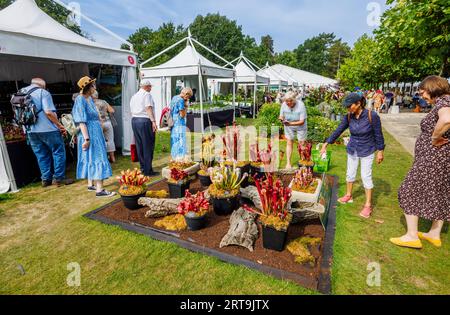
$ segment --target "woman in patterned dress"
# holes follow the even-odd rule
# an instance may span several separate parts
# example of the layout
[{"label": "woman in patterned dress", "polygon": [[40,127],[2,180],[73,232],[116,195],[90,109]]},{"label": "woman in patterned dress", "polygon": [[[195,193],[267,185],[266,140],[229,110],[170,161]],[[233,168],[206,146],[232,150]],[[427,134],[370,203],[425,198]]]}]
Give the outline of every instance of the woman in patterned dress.
[{"label": "woman in patterned dress", "polygon": [[[392,238],[391,242],[399,246],[419,249],[423,247],[421,240],[425,240],[438,247],[442,246],[440,236],[444,221],[450,221],[450,96],[450,86],[448,80],[437,76],[428,76],[419,87],[420,94],[428,103],[436,105],[420,124],[422,132],[416,143],[414,164],[400,188],[398,195],[400,206],[404,210],[408,229],[407,234],[399,238]],[[431,229],[428,233],[418,232],[418,224],[419,218],[433,221]]]},{"label": "woman in patterned dress", "polygon": [[78,145],[77,179],[88,179],[88,191],[95,191],[97,197],[111,197],[116,193],[107,191],[103,187],[103,180],[112,176],[112,170],[107,157],[106,144],[101,125],[98,112],[93,100],[92,96],[96,90],[95,80],[88,77],[84,77],[79,80],[78,85],[81,88],[80,95],[76,98],[72,113],[74,121],[80,128],[80,132],[77,139]]},{"label": "woman in patterned dress", "polygon": [[185,88],[181,91],[180,95],[174,96],[170,104],[170,108],[172,117],[174,124],[171,131],[171,155],[173,160],[178,161],[185,159],[187,154],[186,141],[186,117],[187,103],[193,94],[193,90],[189,88]]}]

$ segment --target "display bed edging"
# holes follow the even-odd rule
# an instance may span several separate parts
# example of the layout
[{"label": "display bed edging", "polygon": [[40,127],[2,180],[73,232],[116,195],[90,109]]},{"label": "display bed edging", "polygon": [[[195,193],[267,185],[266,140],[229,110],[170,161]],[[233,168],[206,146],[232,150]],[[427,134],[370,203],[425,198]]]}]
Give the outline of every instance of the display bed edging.
[{"label": "display bed edging", "polygon": [[115,200],[107,204],[84,215],[83,217],[110,225],[118,226],[126,230],[145,235],[154,239],[161,241],[174,243],[190,251],[214,257],[222,261],[237,265],[242,265],[255,270],[283,280],[290,280],[308,289],[316,290],[323,294],[332,294],[331,281],[331,270],[333,254],[333,246],[335,234],[336,222],[336,210],[338,187],[338,177],[333,175],[333,185],[329,211],[322,252],[322,258],[320,262],[320,270],[318,282],[316,288],[316,282],[308,278],[298,274],[259,264],[252,261],[218,251],[213,249],[198,245],[196,243],[183,240],[179,238],[178,234],[174,232],[164,231],[134,223],[127,223],[106,218],[97,214],[99,212],[121,201],[120,199]]}]

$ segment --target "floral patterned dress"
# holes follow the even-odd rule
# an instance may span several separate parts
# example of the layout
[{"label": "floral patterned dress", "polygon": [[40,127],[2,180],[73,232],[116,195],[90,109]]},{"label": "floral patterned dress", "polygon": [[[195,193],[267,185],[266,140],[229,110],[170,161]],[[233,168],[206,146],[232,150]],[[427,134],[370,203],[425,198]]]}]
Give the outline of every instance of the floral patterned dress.
[{"label": "floral patterned dress", "polygon": [[[431,137],[439,117],[437,112],[444,107],[450,107],[450,96],[446,95],[437,99],[435,108],[425,117],[421,123],[421,128],[422,132],[416,143],[414,164],[401,186],[398,193],[399,202],[401,207],[407,215],[413,215],[430,220],[450,220],[450,142],[440,147],[433,146]],[[450,139],[450,130],[443,136]]]},{"label": "floral patterned dress", "polygon": [[171,114],[174,122],[174,125],[171,131],[171,155],[173,160],[178,160],[183,159],[187,155],[186,138],[186,117],[180,117],[180,111],[185,110],[185,100],[178,95],[172,98],[170,106],[171,110]]}]

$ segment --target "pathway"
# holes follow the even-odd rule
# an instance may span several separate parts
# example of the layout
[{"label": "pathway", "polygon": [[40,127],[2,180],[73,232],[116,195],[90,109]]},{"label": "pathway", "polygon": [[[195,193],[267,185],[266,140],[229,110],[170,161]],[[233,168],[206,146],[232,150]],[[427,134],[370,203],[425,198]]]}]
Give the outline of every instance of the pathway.
[{"label": "pathway", "polygon": [[381,116],[382,122],[384,129],[388,132],[414,157],[414,151],[416,140],[420,133],[420,124],[422,120],[427,114],[421,113],[401,113],[399,114],[382,114]]}]

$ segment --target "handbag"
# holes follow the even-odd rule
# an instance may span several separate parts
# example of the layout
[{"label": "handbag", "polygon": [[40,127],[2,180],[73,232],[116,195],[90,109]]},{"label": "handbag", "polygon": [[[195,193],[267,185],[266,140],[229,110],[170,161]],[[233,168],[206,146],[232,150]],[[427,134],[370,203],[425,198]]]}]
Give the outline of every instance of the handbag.
[{"label": "handbag", "polygon": [[135,163],[135,162],[139,162],[138,155],[137,156],[137,151],[136,144],[131,144],[130,148],[131,156],[131,161]]}]

